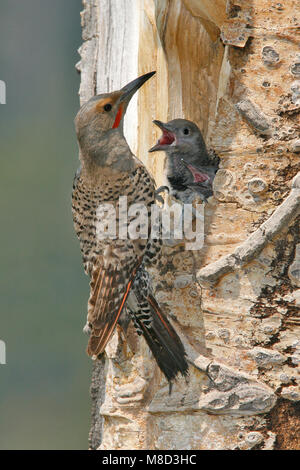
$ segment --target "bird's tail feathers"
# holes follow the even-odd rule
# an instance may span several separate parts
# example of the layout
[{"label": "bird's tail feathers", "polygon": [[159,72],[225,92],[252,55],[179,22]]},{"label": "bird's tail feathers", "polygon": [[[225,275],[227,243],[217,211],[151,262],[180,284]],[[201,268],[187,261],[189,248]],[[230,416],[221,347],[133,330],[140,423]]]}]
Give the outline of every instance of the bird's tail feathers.
[{"label": "bird's tail feathers", "polygon": [[188,364],[186,358],[186,353],[183,345],[177,333],[165,315],[164,315],[154,297],[149,293],[147,300],[151,311],[151,322],[144,321],[142,316],[136,315],[135,319],[157,363],[169,382],[171,391],[172,381],[180,374],[186,377],[188,374]]}]

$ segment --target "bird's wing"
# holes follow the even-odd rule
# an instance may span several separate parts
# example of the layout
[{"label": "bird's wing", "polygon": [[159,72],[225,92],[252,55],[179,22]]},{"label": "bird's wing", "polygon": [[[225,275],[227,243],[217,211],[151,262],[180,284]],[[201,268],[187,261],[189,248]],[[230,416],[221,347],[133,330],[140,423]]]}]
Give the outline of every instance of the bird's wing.
[{"label": "bird's wing", "polygon": [[129,293],[137,270],[142,260],[138,258],[133,265],[129,263],[120,269],[120,264],[111,264],[101,263],[97,268],[93,270],[91,282],[91,292],[89,300],[88,313],[88,321],[91,326],[91,333],[87,348],[87,353],[91,356],[95,355],[97,356],[102,353],[112,334],[122,311]]}]

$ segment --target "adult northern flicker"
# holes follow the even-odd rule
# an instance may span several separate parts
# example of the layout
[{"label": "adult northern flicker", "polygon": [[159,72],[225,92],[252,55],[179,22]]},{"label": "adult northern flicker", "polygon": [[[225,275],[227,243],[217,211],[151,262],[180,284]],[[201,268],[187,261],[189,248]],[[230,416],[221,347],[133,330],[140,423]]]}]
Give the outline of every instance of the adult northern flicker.
[{"label": "adult northern flicker", "polygon": [[[85,271],[90,277],[90,297],[88,303],[87,328],[90,334],[87,351],[90,356],[97,357],[103,352],[117,324],[124,307],[128,310],[138,333],[143,335],[157,362],[170,384],[177,374],[187,375],[188,369],[185,351],[181,341],[171,324],[161,310],[151,291],[151,285],[147,267],[158,260],[161,246],[160,240],[152,239],[150,231],[151,207],[155,202],[155,183],[142,162],[132,154],[123,134],[123,121],[127,106],[132,96],[155,72],[151,72],[138,78],[118,91],[95,96],[82,106],[75,119],[76,130],[79,146],[81,166],[74,179],[72,202],[74,226],[79,239]],[[125,236],[130,224],[135,221],[136,215],[129,216],[125,224],[115,236],[107,237],[99,234],[99,227],[102,223],[104,205],[109,204],[116,216],[116,227],[124,218],[124,210],[120,197],[126,196],[128,208],[134,203],[142,204],[146,211],[145,225],[149,227],[145,235],[136,239]]]},{"label": "adult northern flicker", "polygon": [[218,169],[219,158],[208,153],[205,143],[200,130],[196,124],[190,121],[183,119],[175,119],[166,123],[157,120],[152,121],[162,130],[163,134],[158,141],[148,152],[161,151],[165,151],[167,158],[166,177],[170,194],[185,203],[191,203],[194,199],[196,195],[200,196],[204,201],[213,194],[212,187],[212,182]]}]

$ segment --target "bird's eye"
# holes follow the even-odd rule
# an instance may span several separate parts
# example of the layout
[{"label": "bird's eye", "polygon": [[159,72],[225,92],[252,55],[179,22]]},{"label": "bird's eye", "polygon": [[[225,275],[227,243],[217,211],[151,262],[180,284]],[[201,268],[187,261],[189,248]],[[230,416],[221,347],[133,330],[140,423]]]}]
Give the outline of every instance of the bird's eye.
[{"label": "bird's eye", "polygon": [[112,105],[108,103],[106,105],[105,103],[104,109],[107,113],[108,112],[112,109]]},{"label": "bird's eye", "polygon": [[189,135],[190,132],[188,128],[184,128],[183,132],[185,135]]}]

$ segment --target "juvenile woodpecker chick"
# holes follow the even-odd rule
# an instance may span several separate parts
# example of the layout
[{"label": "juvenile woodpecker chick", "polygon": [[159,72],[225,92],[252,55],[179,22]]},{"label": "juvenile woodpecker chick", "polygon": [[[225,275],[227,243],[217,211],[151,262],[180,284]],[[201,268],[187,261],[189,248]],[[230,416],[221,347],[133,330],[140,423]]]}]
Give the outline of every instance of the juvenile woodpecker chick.
[{"label": "juvenile woodpecker chick", "polygon": [[[123,120],[129,101],[133,95],[155,72],[151,72],[138,78],[118,91],[95,96],[82,106],[76,117],[75,122],[80,154],[81,167],[75,176],[72,199],[74,225],[80,244],[85,271],[91,277],[87,320],[90,333],[87,352],[90,356],[97,357],[103,352],[126,305],[139,334],[143,335],[160,367],[170,384],[177,374],[187,375],[188,368],[185,351],[180,338],[160,308],[152,293],[147,267],[159,259],[161,245],[158,240],[152,239],[149,229],[145,238],[120,237],[118,233],[115,237],[107,237],[99,236],[99,225],[103,222],[100,208],[106,203],[115,210],[117,227],[123,214],[119,196],[127,196],[127,207],[134,203],[141,203],[146,209],[148,227],[150,228],[151,207],[155,200],[155,185],[145,166],[131,152],[123,133]],[[138,215],[128,217],[126,231]]]},{"label": "juvenile woodpecker chick", "polygon": [[[191,203],[198,194],[204,201],[213,194],[212,189],[212,182],[218,169],[219,158],[208,153],[203,137],[197,125],[189,120],[181,119],[174,119],[165,124],[158,120],[152,121],[164,132],[156,144],[148,152],[161,151],[165,151],[167,157],[166,178],[169,190],[171,195],[185,203]],[[195,178],[189,165],[203,175]],[[198,183],[195,191],[194,183]],[[202,192],[200,183],[203,183]]]}]

